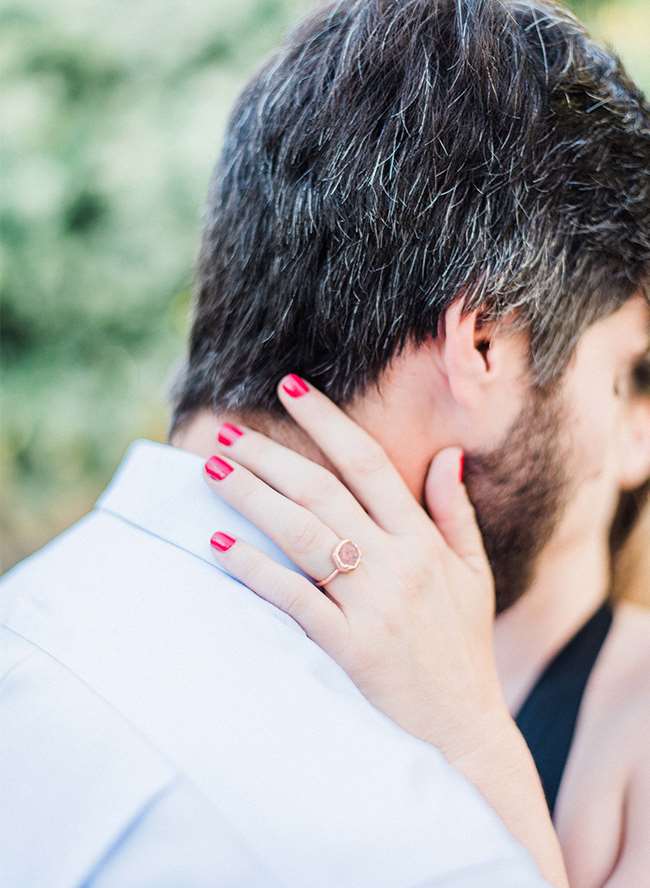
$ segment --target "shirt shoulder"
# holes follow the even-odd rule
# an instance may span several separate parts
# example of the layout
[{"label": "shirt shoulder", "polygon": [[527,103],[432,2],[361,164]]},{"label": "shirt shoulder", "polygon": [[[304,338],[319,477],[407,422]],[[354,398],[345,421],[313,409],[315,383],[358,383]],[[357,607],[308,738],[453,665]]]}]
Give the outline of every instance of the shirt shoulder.
[{"label": "shirt shoulder", "polygon": [[174,769],[104,702],[59,663],[32,644],[6,628],[0,627],[0,718],[3,724],[0,742],[0,779],[3,801],[0,811],[0,884],[28,886],[48,883],[53,886],[78,884],[131,821],[176,779]]},{"label": "shirt shoulder", "polygon": [[[44,830],[61,805],[46,781],[50,768],[61,775],[53,784],[77,822],[84,815],[83,786],[91,788],[88,798],[105,800],[87,819],[99,822],[87,844],[97,854],[98,836],[114,831],[180,774],[221,817],[226,831],[246,839],[261,867],[288,885],[395,888],[496,863],[529,873],[531,886],[537,884],[530,861],[471,785],[452,769],[437,750],[402,731],[368,703],[341,669],[291,619],[217,569],[207,558],[157,534],[105,511],[94,513],[11,574],[1,589],[6,629],[43,654],[38,656],[22,648],[8,684],[14,696],[7,710],[17,725],[5,772],[23,776],[31,796],[16,788],[15,806],[28,818],[32,805],[40,805],[38,822]],[[202,525],[181,531],[194,539],[211,520],[207,510]],[[22,860],[29,851],[18,838],[13,860]],[[22,743],[42,718],[44,731]],[[43,765],[31,775],[31,758],[41,756]],[[314,859],[324,863],[315,873]]]},{"label": "shirt shoulder", "polygon": [[219,883],[271,887],[277,883],[255,856],[244,837],[237,834],[225,816],[143,736],[89,688],[47,654],[5,628],[0,628],[0,711],[3,727],[0,743],[0,783],[3,788],[3,803],[0,807],[0,884],[8,886],[62,888],[83,884],[87,888],[119,888],[127,884],[182,884],[188,888],[207,888]]}]

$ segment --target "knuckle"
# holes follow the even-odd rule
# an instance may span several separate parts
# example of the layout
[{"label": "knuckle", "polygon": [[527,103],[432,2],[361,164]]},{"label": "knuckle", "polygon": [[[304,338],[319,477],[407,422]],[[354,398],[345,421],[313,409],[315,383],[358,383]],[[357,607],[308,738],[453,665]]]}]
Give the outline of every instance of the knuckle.
[{"label": "knuckle", "polygon": [[261,483],[257,477],[240,468],[237,473],[232,473],[231,493],[230,494],[231,498],[237,502],[237,507],[245,512],[254,507],[261,493]]},{"label": "knuckle", "polygon": [[265,580],[265,572],[262,558],[251,552],[243,559],[240,551],[237,556],[236,566],[238,575],[253,591],[258,590],[264,586]]},{"label": "knuckle", "polygon": [[294,617],[300,616],[304,608],[304,595],[300,589],[294,584],[289,584],[277,589],[276,599],[280,608],[286,613]]},{"label": "knuckle", "polygon": [[329,498],[333,497],[343,488],[341,483],[332,472],[324,468],[319,468],[316,479],[316,488],[321,496]]},{"label": "knuckle", "polygon": [[363,449],[349,458],[348,465],[352,473],[358,475],[374,475],[379,473],[385,471],[387,459],[386,455],[382,447],[374,442],[363,445]]},{"label": "knuckle", "polygon": [[294,552],[299,555],[306,555],[316,550],[320,550],[319,541],[321,537],[321,525],[315,518],[305,511],[305,513],[297,523],[291,534],[291,547]]},{"label": "knuckle", "polygon": [[340,491],[340,484],[332,473],[324,468],[318,467],[314,467],[299,483],[298,501],[307,508],[312,508],[325,501],[328,501],[335,497]]},{"label": "knuckle", "polygon": [[407,563],[402,565],[400,572],[401,576],[401,599],[412,602],[431,591],[437,569],[435,566],[437,562],[435,554],[431,552],[428,556],[415,557]]}]

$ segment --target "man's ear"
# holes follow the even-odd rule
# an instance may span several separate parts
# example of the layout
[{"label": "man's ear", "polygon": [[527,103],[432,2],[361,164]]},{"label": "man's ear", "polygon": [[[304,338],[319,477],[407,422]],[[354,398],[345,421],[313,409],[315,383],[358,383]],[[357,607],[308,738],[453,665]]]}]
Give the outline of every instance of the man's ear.
[{"label": "man's ear", "polygon": [[482,323],[479,309],[463,315],[463,298],[458,298],[445,312],[441,319],[440,356],[452,396],[458,404],[471,409],[479,407],[488,387],[504,372],[506,365],[510,363],[507,346],[508,339],[496,335],[497,325],[493,322]]}]

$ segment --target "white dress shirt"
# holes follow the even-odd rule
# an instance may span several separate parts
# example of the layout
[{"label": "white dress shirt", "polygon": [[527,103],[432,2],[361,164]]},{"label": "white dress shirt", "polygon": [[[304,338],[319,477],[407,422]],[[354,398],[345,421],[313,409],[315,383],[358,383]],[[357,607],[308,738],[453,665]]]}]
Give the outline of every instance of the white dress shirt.
[{"label": "white dress shirt", "polygon": [[342,670],[290,618],[220,571],[208,542],[215,529],[234,533],[288,564],[282,553],[246,520],[213,495],[202,478],[202,459],[181,450],[147,441],[135,442],[94,510],[40,551],[7,573],[0,587],[0,887],[5,888],[96,888],[234,886],[276,888],[540,888],[543,884],[527,853],[517,845],[475,789],[454,771],[436,749],[410,736],[369,704]]}]

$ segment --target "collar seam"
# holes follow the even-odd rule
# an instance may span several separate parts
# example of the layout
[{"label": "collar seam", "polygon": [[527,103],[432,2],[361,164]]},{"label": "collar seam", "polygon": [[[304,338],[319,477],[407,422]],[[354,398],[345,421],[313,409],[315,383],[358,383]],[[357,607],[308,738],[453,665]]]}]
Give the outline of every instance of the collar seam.
[{"label": "collar seam", "polygon": [[[107,507],[103,505],[96,505],[92,511],[103,512],[119,520],[125,524],[142,532],[147,535],[171,546],[206,564],[221,573],[226,573],[214,562],[207,559],[179,543],[154,531],[140,523],[127,517],[123,514]],[[235,581],[241,582],[234,577],[230,577]]]}]

